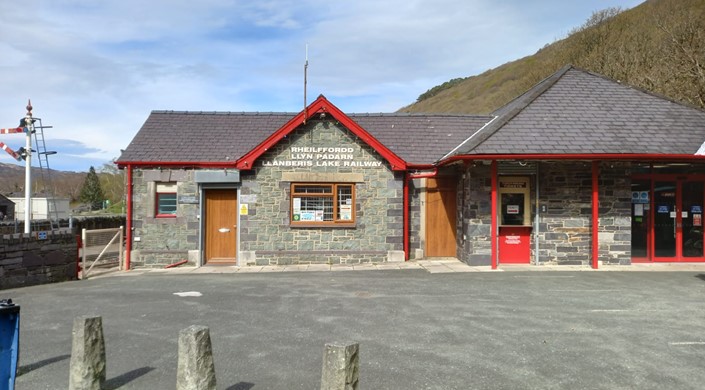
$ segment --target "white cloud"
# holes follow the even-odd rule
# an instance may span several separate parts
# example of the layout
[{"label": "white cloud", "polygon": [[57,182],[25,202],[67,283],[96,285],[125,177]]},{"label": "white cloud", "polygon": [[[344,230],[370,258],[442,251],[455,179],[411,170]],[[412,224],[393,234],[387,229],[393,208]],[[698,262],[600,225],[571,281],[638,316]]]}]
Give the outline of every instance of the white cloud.
[{"label": "white cloud", "polygon": [[[98,166],[120,155],[152,109],[258,111],[299,111],[302,105],[304,46],[310,44],[309,91],[310,101],[322,92],[341,108],[351,112],[389,112],[413,102],[420,93],[451,78],[469,76],[531,53],[583,22],[593,11],[611,6],[635,6],[640,0],[600,0],[591,2],[492,0],[398,0],[380,1],[266,0],[261,1],[203,0],[196,2],[184,0],[28,0],[0,1],[0,127],[13,127],[24,113],[27,98],[32,98],[36,115],[55,128],[45,131],[50,150],[54,139],[60,153],[52,158],[60,169],[85,170],[91,165]],[[17,149],[21,139],[4,134],[0,140]],[[68,148],[65,140],[76,141]]]}]

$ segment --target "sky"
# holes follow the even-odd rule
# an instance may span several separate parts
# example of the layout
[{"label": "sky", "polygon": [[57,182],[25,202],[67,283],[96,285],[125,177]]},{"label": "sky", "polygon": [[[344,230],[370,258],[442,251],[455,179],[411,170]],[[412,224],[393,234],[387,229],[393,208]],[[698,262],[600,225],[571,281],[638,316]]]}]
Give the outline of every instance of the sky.
[{"label": "sky", "polygon": [[[321,94],[346,113],[393,112],[415,101],[424,91],[453,78],[471,76],[531,54],[582,24],[593,12],[610,7],[632,8],[644,0],[338,0],[259,0],[255,1],[235,0],[0,0],[0,128],[16,127],[25,114],[27,102],[31,98],[34,116],[42,119],[47,149],[58,153],[49,157],[50,169],[83,172],[109,164],[125,149],[152,110],[296,112],[303,110],[303,68],[308,53],[308,103]],[[16,151],[25,141],[21,134],[0,134],[0,141]],[[0,150],[0,162],[21,164],[8,155]]]}]

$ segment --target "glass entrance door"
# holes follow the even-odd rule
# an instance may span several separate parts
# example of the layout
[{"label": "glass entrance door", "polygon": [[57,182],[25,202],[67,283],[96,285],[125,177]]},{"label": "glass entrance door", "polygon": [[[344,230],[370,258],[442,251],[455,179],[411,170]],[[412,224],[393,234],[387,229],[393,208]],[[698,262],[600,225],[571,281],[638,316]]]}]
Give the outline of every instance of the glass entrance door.
[{"label": "glass entrance door", "polygon": [[668,262],[683,261],[705,261],[705,254],[703,250],[703,210],[705,198],[705,185],[704,181],[688,180],[655,180],[653,188],[653,227],[652,231],[653,249],[652,260]]},{"label": "glass entrance door", "polygon": [[676,254],[677,218],[676,202],[677,182],[673,181],[656,181],[654,184],[654,220],[653,237],[654,247],[654,260],[669,261],[674,261]]},{"label": "glass entrance door", "polygon": [[696,261],[704,257],[703,248],[703,213],[704,183],[700,181],[691,181],[682,183],[681,190],[681,226],[682,228],[681,249],[682,256],[684,261]]}]

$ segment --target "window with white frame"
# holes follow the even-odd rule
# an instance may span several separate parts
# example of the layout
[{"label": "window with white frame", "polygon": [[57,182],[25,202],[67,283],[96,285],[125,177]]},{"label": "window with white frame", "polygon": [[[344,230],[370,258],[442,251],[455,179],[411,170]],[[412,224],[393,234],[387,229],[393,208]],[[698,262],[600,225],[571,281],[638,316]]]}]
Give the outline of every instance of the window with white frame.
[{"label": "window with white frame", "polygon": [[164,182],[160,183],[156,183],[155,206],[155,216],[158,218],[165,218],[176,217],[177,209],[177,184],[174,182]]}]

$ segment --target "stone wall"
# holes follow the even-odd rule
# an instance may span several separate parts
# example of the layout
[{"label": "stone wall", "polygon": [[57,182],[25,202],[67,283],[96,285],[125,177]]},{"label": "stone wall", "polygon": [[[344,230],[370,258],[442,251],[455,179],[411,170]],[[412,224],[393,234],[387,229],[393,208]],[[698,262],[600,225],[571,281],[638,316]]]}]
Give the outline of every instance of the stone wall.
[{"label": "stone wall", "polygon": [[[133,217],[134,237],[132,247],[131,266],[157,266],[169,264],[189,259],[189,251],[197,251],[199,247],[199,189],[194,180],[194,171],[179,169],[134,169],[133,174]],[[178,198],[176,218],[155,218],[155,188],[157,182],[176,182]]]},{"label": "stone wall", "polygon": [[[591,263],[592,173],[591,163],[575,162],[545,162],[540,165],[540,204],[547,206],[547,212],[541,214],[539,241],[540,263],[587,265]],[[631,255],[631,204],[630,173],[628,163],[603,163],[598,178],[600,204],[599,209],[599,259],[605,263],[629,264]]]},{"label": "stone wall", "polygon": [[461,181],[458,187],[459,197],[459,206],[462,210],[462,217],[458,221],[462,233],[458,235],[461,248],[459,252],[460,260],[470,265],[491,265],[491,173],[490,166],[479,163],[469,167],[461,177]]},{"label": "stone wall", "polygon": [[78,250],[76,235],[69,232],[48,232],[47,239],[41,240],[34,238],[27,238],[23,234],[5,235],[0,240],[0,289],[12,288],[66,281],[76,279]]},{"label": "stone wall", "polygon": [[[356,263],[386,260],[389,251],[403,251],[403,174],[391,171],[388,163],[380,155],[335,121],[312,120],[309,124],[293,132],[260,158],[252,171],[242,172],[241,202],[249,205],[249,215],[241,216],[240,227],[240,251],[249,261],[258,264],[341,263]],[[336,178],[360,177],[355,182],[355,203],[356,223],[351,227],[300,227],[290,225],[290,197],[291,177],[298,177],[297,182],[340,182]],[[352,148],[355,162],[367,163],[372,166],[343,166],[344,160],[337,166],[270,166],[272,161],[296,161],[296,157],[292,155],[291,147],[337,147]]]},{"label": "stone wall", "polygon": [[[421,199],[423,191],[425,191],[421,183],[421,179],[410,180],[409,189],[409,201],[410,205],[409,216],[409,243],[410,259],[415,259],[417,256],[418,250],[422,250],[425,240],[421,227],[423,215],[422,210],[423,205]],[[419,253],[419,257],[423,257],[420,253]]]},{"label": "stone wall", "polygon": [[621,163],[616,162],[601,164],[598,182],[599,188],[599,224],[598,231],[599,239],[598,258],[605,264],[614,264],[627,265],[631,264],[631,172],[630,163]]},{"label": "stone wall", "polygon": [[[592,170],[589,162],[540,162],[539,167],[539,204],[546,207],[546,212],[540,212],[539,235],[539,264],[566,264],[587,265],[591,263]],[[606,264],[631,264],[631,185],[629,163],[602,163],[599,177],[599,260]],[[462,211],[461,227],[464,237],[459,238],[460,260],[471,265],[491,265],[491,185],[490,166],[477,163],[467,169],[462,179],[463,186],[459,190],[459,198]],[[532,226],[535,227],[535,175],[531,179],[531,210]],[[532,230],[530,247],[532,264],[536,262],[535,243],[535,234]]]}]

